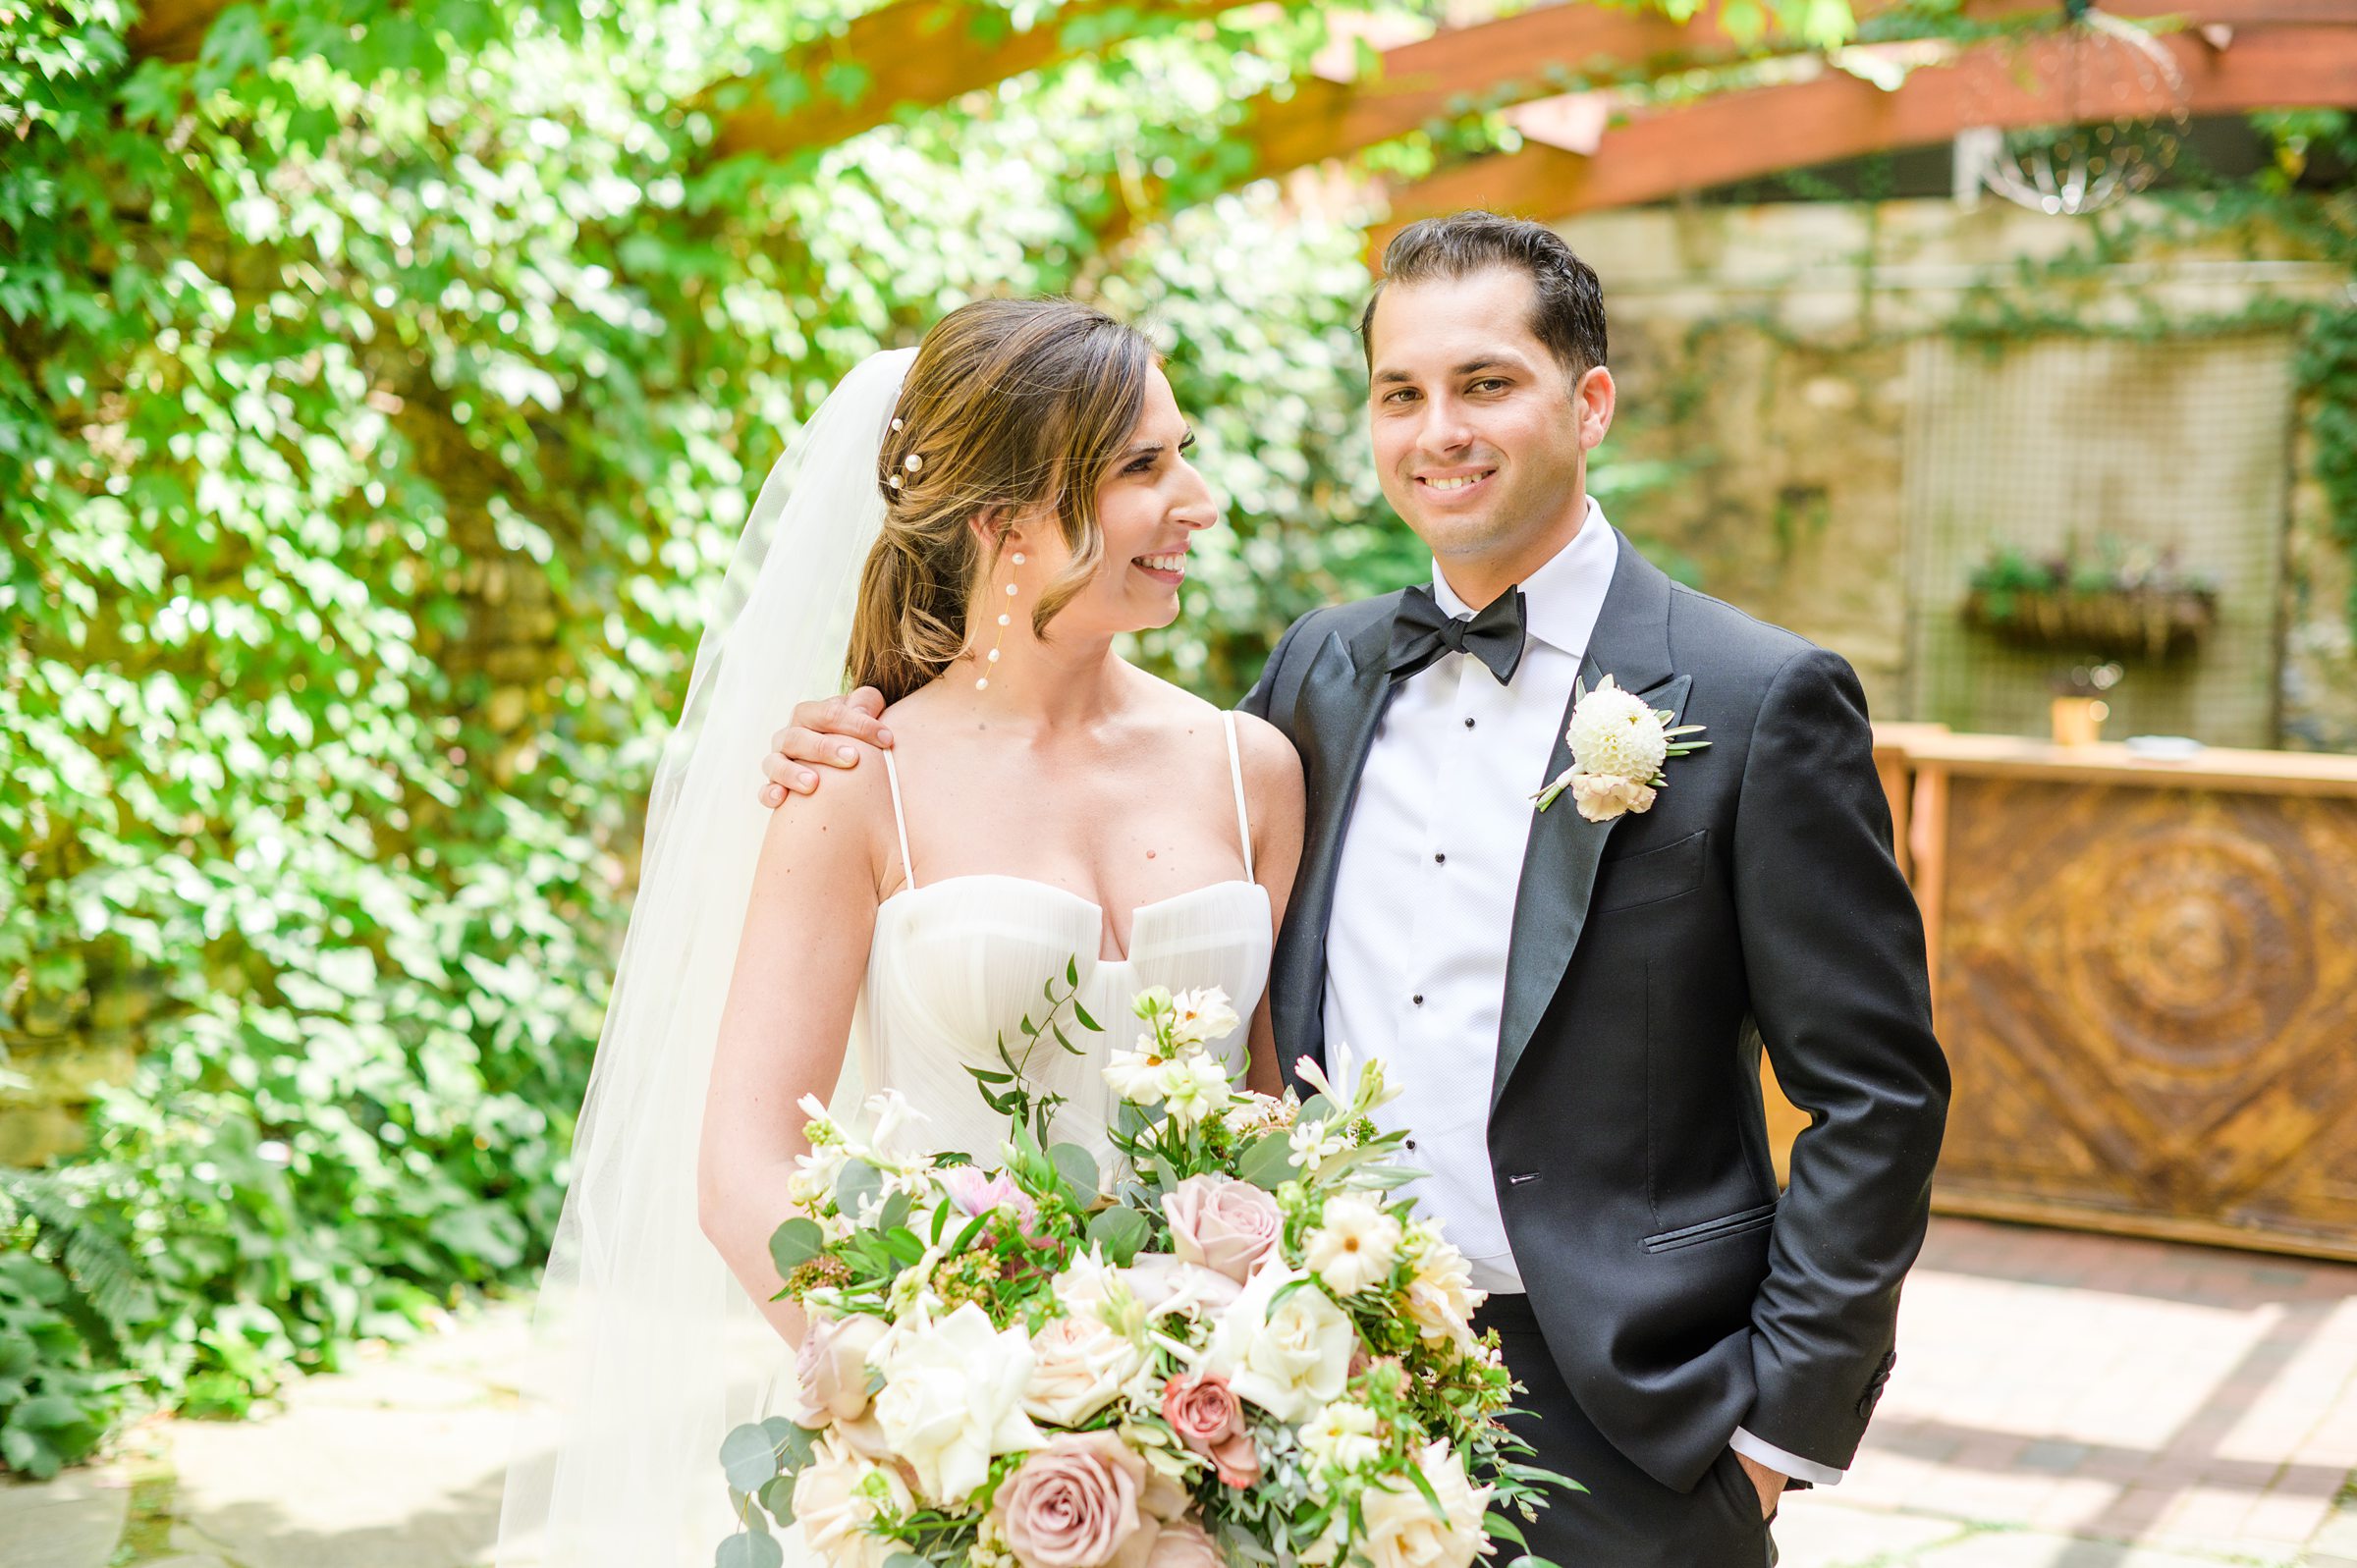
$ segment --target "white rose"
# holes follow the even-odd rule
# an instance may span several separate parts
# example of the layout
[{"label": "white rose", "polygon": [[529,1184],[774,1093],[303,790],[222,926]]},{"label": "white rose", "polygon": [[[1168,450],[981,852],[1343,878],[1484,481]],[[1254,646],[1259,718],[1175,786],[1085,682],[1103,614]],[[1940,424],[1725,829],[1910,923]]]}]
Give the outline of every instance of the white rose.
[{"label": "white rose", "polygon": [[1362,1197],[1345,1194],[1330,1198],[1325,1204],[1321,1223],[1304,1240],[1304,1263],[1337,1294],[1347,1296],[1369,1288],[1388,1278],[1396,1262],[1401,1237],[1399,1220]]},{"label": "white rose", "polygon": [[1273,1260],[1254,1273],[1236,1302],[1221,1315],[1208,1347],[1204,1368],[1227,1377],[1234,1393],[1288,1423],[1297,1423],[1309,1410],[1340,1395],[1357,1340],[1350,1319],[1311,1281],[1272,1306],[1271,1302],[1286,1285],[1309,1279]]},{"label": "white rose", "polygon": [[1379,1457],[1383,1447],[1375,1435],[1379,1420],[1372,1409],[1349,1400],[1334,1400],[1313,1413],[1299,1428],[1298,1438],[1305,1453],[1318,1465],[1342,1471],[1353,1471]]},{"label": "white rose", "polygon": [[1220,1062],[1201,1053],[1192,1053],[1166,1065],[1160,1070],[1158,1086],[1169,1117],[1181,1127],[1190,1126],[1223,1110],[1234,1096],[1226,1068]]},{"label": "white rose", "polygon": [[1442,1504],[1442,1515],[1438,1518],[1419,1489],[1398,1477],[1395,1486],[1369,1487],[1360,1497],[1366,1534],[1359,1546],[1375,1568],[1468,1568],[1486,1543],[1482,1520],[1493,1488],[1471,1487],[1458,1460],[1446,1441],[1437,1439],[1423,1451],[1418,1467]]},{"label": "white rose", "polygon": [[969,1302],[945,1318],[915,1332],[904,1323],[884,1347],[890,1355],[881,1361],[886,1380],[874,1403],[875,1414],[896,1454],[910,1464],[927,1498],[947,1505],[963,1500],[985,1480],[992,1455],[1036,1447],[1043,1437],[1021,1409],[1021,1398],[1032,1370],[1033,1357],[1027,1337],[1019,1327],[994,1331],[983,1310]]},{"label": "white rose", "polygon": [[1141,1365],[1144,1356],[1135,1343],[1116,1332],[1094,1312],[1054,1319],[1030,1338],[1034,1366],[1023,1394],[1023,1409],[1036,1420],[1067,1427],[1076,1427],[1111,1403]]},{"label": "white rose", "polygon": [[867,1526],[881,1514],[904,1515],[914,1506],[906,1486],[894,1471],[859,1458],[831,1440],[821,1441],[812,1458],[797,1474],[792,1491],[794,1515],[807,1541],[831,1568],[879,1568],[892,1553],[909,1549],[904,1541],[868,1533]]}]

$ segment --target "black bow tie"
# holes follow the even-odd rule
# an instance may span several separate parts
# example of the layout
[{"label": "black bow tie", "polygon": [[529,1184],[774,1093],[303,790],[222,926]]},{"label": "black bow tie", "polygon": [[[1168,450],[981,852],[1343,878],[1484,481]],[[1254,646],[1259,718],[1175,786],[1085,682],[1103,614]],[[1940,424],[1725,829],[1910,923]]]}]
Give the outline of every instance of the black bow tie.
[{"label": "black bow tie", "polygon": [[1462,652],[1480,659],[1503,684],[1509,681],[1522,656],[1525,640],[1524,594],[1516,587],[1470,618],[1447,618],[1430,589],[1414,585],[1404,592],[1393,622],[1388,654],[1388,669],[1395,679],[1404,678],[1428,668],[1447,652]]}]

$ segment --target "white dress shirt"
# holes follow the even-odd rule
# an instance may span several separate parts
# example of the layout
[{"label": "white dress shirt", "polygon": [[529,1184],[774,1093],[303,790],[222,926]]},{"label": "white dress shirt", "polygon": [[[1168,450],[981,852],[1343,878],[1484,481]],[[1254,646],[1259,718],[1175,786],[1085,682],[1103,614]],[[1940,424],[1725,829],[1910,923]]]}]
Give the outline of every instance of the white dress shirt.
[{"label": "white dress shirt", "polygon": [[[1515,899],[1538,792],[1617,565],[1617,540],[1592,496],[1578,534],[1524,581],[1527,642],[1511,682],[1503,685],[1477,657],[1453,652],[1398,684],[1378,725],[1341,849],[1328,933],[1324,1032],[1333,1068],[1380,1056],[1398,1098],[1374,1113],[1379,1128],[1407,1132],[1406,1162],[1431,1173],[1402,1188],[1467,1257],[1473,1286],[1498,1294],[1524,1289],[1505,1232],[1486,1139]],[[1831,1485],[1842,1474],[1737,1433],[1733,1447],[1783,1474]],[[1461,618],[1474,612],[1452,590],[1436,560],[1432,589],[1443,614]]]}]

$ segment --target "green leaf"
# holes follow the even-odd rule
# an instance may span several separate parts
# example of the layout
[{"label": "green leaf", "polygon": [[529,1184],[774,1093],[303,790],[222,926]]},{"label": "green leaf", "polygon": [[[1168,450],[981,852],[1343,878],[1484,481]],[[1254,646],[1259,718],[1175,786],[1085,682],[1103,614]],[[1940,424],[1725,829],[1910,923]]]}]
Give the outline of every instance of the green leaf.
[{"label": "green leaf", "polygon": [[882,1172],[864,1161],[852,1160],[847,1162],[838,1178],[835,1193],[836,1206],[843,1215],[856,1218],[866,1202],[881,1192],[883,1184]]},{"label": "green leaf", "polygon": [[784,1551],[776,1538],[767,1534],[744,1533],[723,1539],[716,1552],[714,1568],[784,1568]]},{"label": "green leaf", "polygon": [[770,1435],[759,1424],[745,1424],[733,1429],[724,1439],[720,1449],[720,1459],[730,1487],[740,1492],[754,1493],[779,1474],[776,1450]]},{"label": "green leaf", "polygon": [[781,1468],[790,1474],[810,1462],[818,1435],[816,1432],[803,1428],[785,1417],[773,1416],[764,1419],[759,1425],[769,1438]]},{"label": "green leaf", "polygon": [[1151,1235],[1151,1226],[1143,1215],[1127,1207],[1113,1207],[1101,1211],[1090,1219],[1086,1233],[1091,1240],[1100,1244],[1108,1261],[1120,1267],[1129,1266]]},{"label": "green leaf", "polygon": [[1098,1193],[1101,1173],[1098,1163],[1089,1151],[1076,1144],[1062,1141],[1047,1150],[1048,1157],[1059,1176],[1082,1205],[1093,1201]]},{"label": "green leaf", "polygon": [[1300,1179],[1301,1169],[1293,1158],[1288,1139],[1284,1133],[1270,1132],[1255,1138],[1237,1159],[1235,1168],[1239,1178],[1272,1193],[1287,1181]]},{"label": "green leaf", "polygon": [[1314,1095],[1302,1105],[1296,1118],[1297,1122],[1324,1122],[1338,1115],[1341,1108],[1324,1093]]},{"label": "green leaf", "polygon": [[1102,1033],[1102,1027],[1075,998],[1071,1002],[1071,1009],[1075,1019],[1079,1026],[1091,1032]]},{"label": "green leaf", "polygon": [[762,1507],[768,1511],[781,1528],[794,1524],[793,1495],[795,1477],[792,1475],[782,1475],[763,1487],[757,1496]]},{"label": "green leaf", "polygon": [[782,1223],[772,1234],[769,1244],[772,1261],[781,1276],[789,1275],[803,1264],[821,1255],[824,1249],[824,1235],[818,1224],[808,1217],[796,1217]]}]

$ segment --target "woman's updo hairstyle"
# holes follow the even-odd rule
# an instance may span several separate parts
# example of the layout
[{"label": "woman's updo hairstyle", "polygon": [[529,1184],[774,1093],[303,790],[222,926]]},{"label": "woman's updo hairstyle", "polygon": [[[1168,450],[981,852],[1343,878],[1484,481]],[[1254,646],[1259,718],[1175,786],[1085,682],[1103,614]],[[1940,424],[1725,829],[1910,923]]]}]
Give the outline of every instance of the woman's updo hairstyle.
[{"label": "woman's updo hairstyle", "polygon": [[1092,576],[1104,553],[1095,496],[1140,418],[1155,352],[1143,337],[1101,311],[1066,300],[992,298],[963,305],[939,321],[923,338],[883,442],[877,478],[888,507],[882,532],[864,566],[849,660],[851,682],[876,686],[890,703],[928,683],[975,644],[967,614],[995,569],[1001,548],[970,525],[976,514],[997,507],[1009,520],[1036,508],[1053,510],[1072,558],[1067,569],[1043,589],[1030,613],[1039,634]]}]

